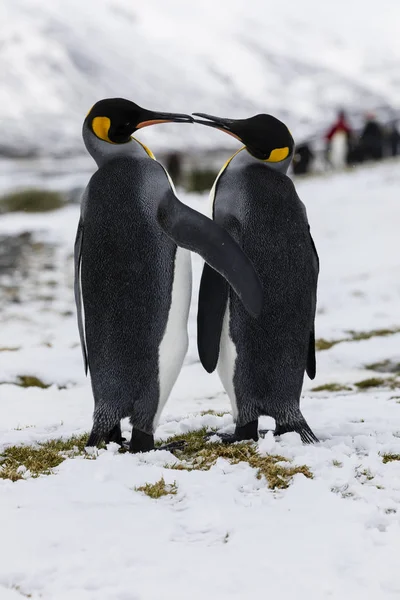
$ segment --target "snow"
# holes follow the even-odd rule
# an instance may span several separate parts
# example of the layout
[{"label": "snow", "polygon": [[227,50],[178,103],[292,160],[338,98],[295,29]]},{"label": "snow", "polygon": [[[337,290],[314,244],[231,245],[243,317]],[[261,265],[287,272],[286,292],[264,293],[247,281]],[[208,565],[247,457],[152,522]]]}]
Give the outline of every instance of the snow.
[{"label": "snow", "polygon": [[[3,0],[0,6],[0,21],[8,24],[0,31],[0,96],[2,137],[0,145],[27,154],[38,149],[45,154],[83,150],[80,134],[82,120],[92,105],[101,98],[120,96],[129,98],[146,108],[180,112],[201,111],[228,117],[241,117],[268,111],[287,121],[296,139],[326,127],[339,107],[343,106],[360,117],[364,110],[383,108],[388,118],[392,109],[399,109],[398,63],[400,56],[398,29],[400,5],[392,0],[381,0],[378,10],[364,0],[340,0],[324,4],[317,0],[277,3],[272,0],[232,0],[228,3],[203,0],[197,4],[186,0],[148,0],[139,4],[126,0]],[[202,128],[167,124],[141,134],[154,148],[228,146],[230,137]]]},{"label": "snow", "polygon": [[[208,472],[170,470],[165,466],[177,460],[167,450],[140,455],[119,454],[112,443],[93,460],[66,459],[52,475],[11,481],[0,479],[0,600],[12,600],[30,595],[32,599],[61,600],[114,600],[205,599],[231,600],[259,596],[316,600],[380,600],[400,597],[398,558],[400,551],[400,461],[382,463],[383,453],[400,453],[400,392],[386,388],[335,393],[310,391],[315,386],[331,382],[348,385],[378,374],[366,369],[366,364],[388,359],[400,362],[400,333],[385,337],[340,343],[317,355],[318,378],[311,383],[306,377],[302,401],[303,414],[322,442],[306,447],[295,433],[276,439],[270,433],[257,444],[260,453],[279,454],[311,469],[313,480],[297,474],[287,490],[272,491],[247,463],[232,465],[221,458]],[[52,256],[56,270],[39,269],[47,246],[30,256],[30,272],[19,281],[21,303],[7,302],[4,280],[1,295],[1,347],[21,348],[0,353],[0,392],[0,450],[11,444],[31,443],[89,431],[93,402],[89,383],[84,376],[73,303],[71,255],[79,209],[74,205],[48,215],[4,215],[0,222],[0,235],[32,231],[35,240],[56,244]],[[297,190],[306,205],[321,264],[316,336],[334,340],[349,337],[347,330],[366,331],[400,326],[398,308],[400,264],[398,242],[400,162],[390,161],[380,165],[366,165],[355,170],[296,181]],[[216,374],[206,375],[198,361],[195,340],[196,301],[202,261],[194,256],[194,290],[189,324],[190,346],[182,371],[161,417],[156,436],[160,440],[204,426],[232,429],[231,415],[200,414],[204,411],[230,411],[229,403]],[[161,478],[178,486],[177,495],[154,500],[134,488]],[[24,374],[36,375],[52,386],[47,389],[16,387],[16,376]],[[182,195],[183,200],[199,210],[208,211],[206,196]],[[261,426],[273,427],[272,419],[264,418]]]}]

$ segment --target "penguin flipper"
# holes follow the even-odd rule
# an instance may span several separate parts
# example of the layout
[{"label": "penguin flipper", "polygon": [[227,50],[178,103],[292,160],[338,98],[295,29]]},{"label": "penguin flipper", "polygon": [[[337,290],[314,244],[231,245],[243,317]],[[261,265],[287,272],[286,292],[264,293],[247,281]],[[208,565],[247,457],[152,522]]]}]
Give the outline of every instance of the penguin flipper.
[{"label": "penguin flipper", "polygon": [[309,341],[307,361],[306,371],[309,378],[312,380],[316,377],[316,367],[315,344],[315,334],[314,327],[310,334]]},{"label": "penguin flipper", "polygon": [[261,313],[263,302],[263,295],[261,283],[251,262],[227,231],[212,220],[182,203],[177,199],[170,189],[159,204],[157,215],[158,223],[166,234],[179,246],[197,253],[214,269],[226,279],[240,299],[250,315],[257,317]]},{"label": "penguin flipper", "polygon": [[74,287],[74,292],[77,311],[78,326],[84,363],[85,374],[87,375],[88,367],[88,358],[85,337],[83,321],[82,292],[81,294],[81,264],[82,256],[83,234],[84,230],[82,218],[80,218],[77,231],[74,249],[74,264],[75,268]]},{"label": "penguin flipper", "polygon": [[211,373],[215,370],[219,356],[220,339],[222,330],[223,321],[227,303],[229,291],[229,286],[223,277],[206,263],[204,266],[200,284],[197,320],[197,342],[199,357],[202,365],[207,372]]},{"label": "penguin flipper", "polygon": [[308,227],[313,254],[312,258],[313,262],[314,277],[315,281],[315,286],[312,293],[312,325],[309,338],[308,352],[306,372],[309,378],[313,380],[316,375],[316,366],[315,343],[315,323],[314,325],[317,297],[317,283],[319,272],[319,259],[315,244],[311,235],[310,227]]}]

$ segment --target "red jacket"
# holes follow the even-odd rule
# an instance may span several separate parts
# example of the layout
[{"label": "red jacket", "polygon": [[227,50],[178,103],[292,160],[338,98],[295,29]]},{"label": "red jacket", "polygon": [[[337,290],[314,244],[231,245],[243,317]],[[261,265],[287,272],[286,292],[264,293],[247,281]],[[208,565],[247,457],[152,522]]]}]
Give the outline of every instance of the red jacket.
[{"label": "red jacket", "polygon": [[331,141],[331,140],[336,133],[342,131],[346,133],[348,135],[350,134],[351,130],[349,126],[344,118],[339,118],[336,122],[327,133],[325,137],[327,141]]}]

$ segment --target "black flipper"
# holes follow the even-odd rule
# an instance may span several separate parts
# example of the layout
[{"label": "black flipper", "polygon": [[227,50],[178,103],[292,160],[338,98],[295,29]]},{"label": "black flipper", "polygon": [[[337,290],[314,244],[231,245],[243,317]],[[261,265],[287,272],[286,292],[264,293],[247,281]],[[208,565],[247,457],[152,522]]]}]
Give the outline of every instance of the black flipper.
[{"label": "black flipper", "polygon": [[261,284],[253,266],[240,247],[227,232],[213,221],[182,203],[177,199],[170,189],[165,195],[158,208],[157,219],[164,232],[179,246],[198,253],[205,261],[225,278],[239,297],[249,314],[256,318],[262,311],[263,297]]},{"label": "black flipper", "polygon": [[226,308],[229,290],[228,284],[222,276],[213,269],[206,263],[204,266],[200,284],[197,320],[197,341],[199,357],[204,368],[208,373],[212,373],[215,369],[218,361],[220,341],[224,316]]},{"label": "black flipper", "polygon": [[88,360],[83,321],[83,313],[80,276],[81,274],[81,260],[82,256],[83,234],[84,231],[82,218],[80,218],[77,231],[74,249],[74,259],[75,269],[74,290],[77,312],[78,326],[84,363],[85,374],[87,375],[88,367]]},{"label": "black flipper", "polygon": [[309,341],[307,361],[306,371],[309,378],[312,380],[316,377],[316,366],[315,343],[315,334],[313,329],[310,334]]},{"label": "black flipper", "polygon": [[309,341],[307,361],[306,371],[309,378],[314,380],[316,373],[316,366],[315,343],[315,329],[314,324],[316,307],[317,297],[316,298],[317,290],[317,283],[319,271],[319,259],[317,251],[309,227],[309,231],[310,237],[313,253],[313,267],[315,280],[315,284],[314,288],[312,292],[312,327],[310,332]]}]

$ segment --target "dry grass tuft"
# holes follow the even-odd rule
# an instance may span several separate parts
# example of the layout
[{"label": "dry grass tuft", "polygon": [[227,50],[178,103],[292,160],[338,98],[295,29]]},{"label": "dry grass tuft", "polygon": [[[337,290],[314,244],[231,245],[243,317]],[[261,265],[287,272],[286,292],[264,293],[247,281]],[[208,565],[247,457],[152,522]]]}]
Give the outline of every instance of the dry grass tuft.
[{"label": "dry grass tuft", "polygon": [[336,383],[328,383],[311,389],[311,391],[315,392],[326,391],[333,392],[348,391],[352,391],[351,387]]},{"label": "dry grass tuft", "polygon": [[166,441],[168,443],[184,439],[187,445],[181,450],[176,450],[175,454],[181,462],[165,465],[166,468],[191,471],[196,470],[207,471],[214,465],[219,458],[223,458],[232,464],[237,464],[241,462],[246,462],[253,468],[257,470],[257,479],[265,478],[270,489],[287,489],[294,475],[301,473],[308,478],[314,477],[307,465],[292,465],[288,459],[279,455],[260,455],[257,451],[257,447],[255,443],[243,442],[232,444],[224,444],[220,442],[210,442],[203,439],[208,430],[203,429],[172,437]]},{"label": "dry grass tuft", "polygon": [[385,464],[389,462],[398,461],[400,461],[400,454],[385,453],[382,457],[383,463]]},{"label": "dry grass tuft", "polygon": [[86,458],[94,458],[85,453],[85,448],[88,438],[87,434],[80,436],[74,436],[68,439],[59,439],[50,441],[35,445],[13,446],[7,448],[3,450],[0,456],[0,478],[15,481],[22,479],[26,476],[26,472],[29,471],[31,477],[37,478],[41,475],[48,475],[52,473],[52,469],[56,467],[60,464],[67,458],[71,458],[78,455],[82,455]]},{"label": "dry grass tuft", "polygon": [[160,480],[153,484],[146,483],[142,486],[135,488],[135,491],[139,491],[149,496],[150,498],[157,499],[164,496],[171,495],[176,495],[178,489],[177,484],[175,481],[171,484],[166,484],[166,483],[163,477]]}]

